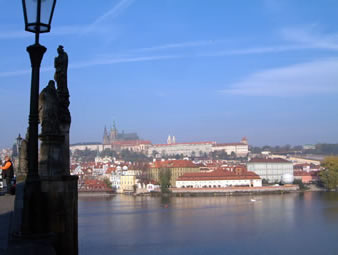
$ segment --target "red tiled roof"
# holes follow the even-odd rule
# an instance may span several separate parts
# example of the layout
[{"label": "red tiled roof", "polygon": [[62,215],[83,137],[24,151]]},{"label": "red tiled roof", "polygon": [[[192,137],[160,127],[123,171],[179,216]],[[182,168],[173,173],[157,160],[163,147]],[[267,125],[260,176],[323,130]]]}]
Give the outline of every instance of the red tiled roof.
[{"label": "red tiled roof", "polygon": [[108,167],[107,171],[106,169],[106,174],[112,174],[112,172],[115,172],[116,168],[114,167]]},{"label": "red tiled roof", "polygon": [[213,147],[218,147],[227,146],[231,146],[244,145],[248,145],[244,143],[222,143],[220,144],[214,144]]},{"label": "red tiled roof", "polygon": [[250,160],[249,163],[291,163],[291,162],[281,158],[254,158]]},{"label": "red tiled roof", "polygon": [[84,184],[87,185],[101,185],[106,184],[102,181],[93,179],[88,179],[84,181]]},{"label": "red tiled roof", "polygon": [[78,166],[79,165],[74,164],[73,166],[72,164],[70,170],[74,171]]},{"label": "red tiled roof", "polygon": [[183,167],[190,168],[196,168],[200,167],[198,166],[191,161],[187,160],[168,160],[166,161],[155,161],[153,164],[153,168],[159,168],[163,167],[174,168],[185,168]]},{"label": "red tiled roof", "polygon": [[179,181],[200,180],[234,180],[253,179],[261,179],[258,175],[252,172],[245,172],[244,174],[238,175],[234,172],[221,170],[216,170],[212,172],[202,172],[186,173],[176,179]]},{"label": "red tiled roof", "polygon": [[156,144],[152,146],[159,147],[171,146],[176,145],[192,145],[207,144],[215,144],[216,142],[207,141],[205,142],[198,142],[182,143],[166,144]]},{"label": "red tiled roof", "polygon": [[145,144],[151,144],[151,142],[150,141],[142,140],[123,140],[121,141],[114,141],[113,140],[112,145],[129,146],[133,146]]},{"label": "red tiled roof", "polygon": [[294,176],[318,176],[318,171],[309,171],[311,172],[303,171],[294,171]]},{"label": "red tiled roof", "polygon": [[312,163],[311,164],[307,163],[302,163],[304,164],[296,164],[295,163],[294,168],[298,168],[309,167],[313,169],[317,169],[321,167],[318,165],[316,165]]}]

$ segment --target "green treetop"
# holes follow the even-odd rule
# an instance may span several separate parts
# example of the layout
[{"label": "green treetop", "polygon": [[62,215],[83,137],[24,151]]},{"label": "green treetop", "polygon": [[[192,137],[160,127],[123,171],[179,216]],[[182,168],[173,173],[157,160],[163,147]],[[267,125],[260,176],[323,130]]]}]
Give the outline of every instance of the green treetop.
[{"label": "green treetop", "polygon": [[323,183],[326,188],[330,190],[335,189],[337,188],[338,182],[338,156],[328,156],[323,160],[322,165],[325,169],[325,170],[320,173],[320,179]]}]

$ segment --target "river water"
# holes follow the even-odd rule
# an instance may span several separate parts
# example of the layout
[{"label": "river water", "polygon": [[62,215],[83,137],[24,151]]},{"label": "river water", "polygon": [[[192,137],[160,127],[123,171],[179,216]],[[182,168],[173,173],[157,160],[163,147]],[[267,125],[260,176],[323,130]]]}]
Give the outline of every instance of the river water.
[{"label": "river water", "polygon": [[95,254],[103,255],[108,254],[168,255],[177,254],[234,254],[275,254],[338,255],[338,193],[320,192],[307,192],[305,193],[293,193],[281,195],[262,195],[253,197],[257,202],[251,202],[251,196],[202,197],[170,198],[146,197],[135,197],[124,195],[119,195],[111,197],[95,197],[79,198],[79,243],[80,255]]}]

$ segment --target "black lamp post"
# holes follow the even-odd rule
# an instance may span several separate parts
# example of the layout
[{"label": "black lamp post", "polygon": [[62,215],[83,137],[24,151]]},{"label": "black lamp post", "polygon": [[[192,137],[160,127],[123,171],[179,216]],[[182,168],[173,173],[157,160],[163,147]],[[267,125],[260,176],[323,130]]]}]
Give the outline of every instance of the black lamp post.
[{"label": "black lamp post", "polygon": [[20,152],[21,144],[22,140],[23,140],[20,134],[19,134],[17,138],[16,139],[17,150],[18,158],[20,156]]},{"label": "black lamp post", "polygon": [[51,27],[51,23],[56,2],[56,0],[22,0],[25,24],[25,30],[31,32],[35,33],[35,43],[27,48],[30,57],[32,69],[31,86],[30,108],[29,121],[29,130],[28,153],[28,172],[27,179],[36,178],[38,177],[38,127],[39,121],[38,116],[39,82],[40,70],[40,66],[43,56],[46,51],[45,47],[39,44],[39,34],[49,32]]}]

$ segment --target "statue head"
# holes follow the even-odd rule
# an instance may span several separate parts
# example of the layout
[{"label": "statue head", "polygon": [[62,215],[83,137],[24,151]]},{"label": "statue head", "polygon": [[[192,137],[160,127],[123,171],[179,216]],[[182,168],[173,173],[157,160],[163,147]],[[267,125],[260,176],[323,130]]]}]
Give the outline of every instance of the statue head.
[{"label": "statue head", "polygon": [[61,54],[65,51],[63,49],[65,48],[61,45],[59,45],[57,49],[58,54]]},{"label": "statue head", "polygon": [[55,89],[55,84],[54,80],[50,80],[48,83],[47,88],[48,86],[48,90],[49,89],[55,90],[56,88]]}]

